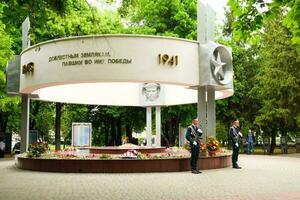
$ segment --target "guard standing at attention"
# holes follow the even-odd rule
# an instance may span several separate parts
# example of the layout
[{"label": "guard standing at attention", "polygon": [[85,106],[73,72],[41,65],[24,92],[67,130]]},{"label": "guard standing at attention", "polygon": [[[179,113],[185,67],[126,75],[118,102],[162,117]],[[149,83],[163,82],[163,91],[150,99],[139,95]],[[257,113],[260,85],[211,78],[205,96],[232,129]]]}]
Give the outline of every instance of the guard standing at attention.
[{"label": "guard standing at attention", "polygon": [[198,168],[197,163],[199,155],[200,143],[200,141],[199,141],[202,134],[202,130],[196,126],[200,123],[198,122],[200,122],[198,118],[194,118],[192,121],[192,125],[190,125],[187,129],[186,135],[186,139],[189,141],[191,149],[191,169],[192,173],[196,174],[203,173],[198,170]]},{"label": "guard standing at attention", "polygon": [[232,145],[233,152],[232,157],[232,164],[233,168],[237,169],[241,169],[241,167],[237,164],[239,152],[239,142],[243,135],[242,134],[240,131],[239,124],[239,120],[235,119],[236,120],[233,120],[231,128],[230,126],[229,135]]}]

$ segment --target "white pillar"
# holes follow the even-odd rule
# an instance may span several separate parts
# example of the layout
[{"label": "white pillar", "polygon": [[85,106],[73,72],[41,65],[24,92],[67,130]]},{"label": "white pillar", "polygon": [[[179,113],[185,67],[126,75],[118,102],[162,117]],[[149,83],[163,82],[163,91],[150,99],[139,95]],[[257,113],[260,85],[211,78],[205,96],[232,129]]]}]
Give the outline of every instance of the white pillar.
[{"label": "white pillar", "polygon": [[160,147],[161,145],[161,108],[162,107],[158,106],[156,108],[156,115],[155,113],[156,119],[156,127],[155,125],[156,129],[156,147]]},{"label": "white pillar", "polygon": [[30,27],[30,22],[29,17],[25,17],[27,18],[23,21],[22,26],[22,50],[26,49],[26,48],[30,47],[30,37],[29,33]]},{"label": "white pillar", "polygon": [[25,152],[28,150],[29,138],[29,116],[30,104],[30,100],[29,95],[25,94],[22,94],[21,114],[21,145],[20,149],[21,153]]},{"label": "white pillar", "polygon": [[216,137],[216,122],[215,105],[215,91],[214,87],[209,87],[208,85],[207,90],[207,136],[210,137],[208,136]]},{"label": "white pillar", "polygon": [[197,23],[198,21],[197,28],[197,38],[201,45],[202,44],[207,42],[206,31],[206,3],[204,1],[200,0],[198,0],[197,3]]},{"label": "white pillar", "polygon": [[[204,134],[202,139],[206,140],[206,137],[212,136],[216,137],[216,133],[215,100],[215,91],[214,87],[208,86],[203,86],[198,89],[198,117],[201,121],[202,129]],[[200,44],[204,44],[210,41],[214,41],[214,36],[215,26],[214,28],[215,13],[213,9],[206,3],[206,0],[197,0],[197,38]],[[211,69],[206,69],[209,70]]]},{"label": "white pillar", "polygon": [[215,25],[214,27],[215,23],[215,13],[212,7],[208,4],[206,6],[206,37],[207,41],[212,41],[216,40],[214,38]]},{"label": "white pillar", "polygon": [[146,134],[147,142],[147,146],[152,146],[152,107],[148,106],[150,107],[146,107]]},{"label": "white pillar", "polygon": [[[201,45],[207,42],[207,29],[206,24],[207,26],[206,11],[206,2],[202,0],[198,0],[197,3],[197,38]],[[198,88],[198,96],[197,113],[197,117],[198,117],[200,121],[200,125],[203,132],[202,138],[206,141],[206,124],[207,122],[206,117],[207,113],[206,100],[206,86],[203,86]],[[200,73],[199,76],[201,77]]]},{"label": "white pillar", "polygon": [[203,132],[202,138],[203,138],[205,142],[206,140],[207,129],[206,125],[207,121],[206,116],[207,112],[206,101],[206,87],[199,87],[198,90],[198,97],[197,112],[197,116],[200,121],[201,129]]},{"label": "white pillar", "polygon": [[[29,138],[29,122],[30,102],[30,98],[28,94],[22,94],[21,111],[21,143],[20,152],[22,153],[27,151],[28,150]],[[26,48],[30,47],[30,36],[29,38],[30,22],[29,17],[28,17],[23,21],[22,26],[22,50],[26,49]]]}]

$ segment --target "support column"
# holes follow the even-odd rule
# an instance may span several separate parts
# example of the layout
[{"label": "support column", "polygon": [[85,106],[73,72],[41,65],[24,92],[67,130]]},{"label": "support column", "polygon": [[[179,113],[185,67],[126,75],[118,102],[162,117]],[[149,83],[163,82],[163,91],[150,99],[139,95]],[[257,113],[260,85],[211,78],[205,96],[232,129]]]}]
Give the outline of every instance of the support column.
[{"label": "support column", "polygon": [[156,129],[156,147],[160,147],[161,145],[161,108],[162,107],[158,106],[156,108],[156,115],[155,113],[156,119],[156,127],[155,125]]},{"label": "support column", "polygon": [[146,107],[146,134],[147,142],[147,146],[152,146],[152,139],[151,141],[152,137],[152,107],[148,106],[150,107]]},{"label": "support column", "polygon": [[[198,117],[201,121],[202,128],[204,135],[203,137],[205,141],[207,137],[211,136],[216,137],[216,127],[215,104],[215,89],[208,85],[198,88]],[[215,12],[207,2],[206,0],[197,0],[197,38],[201,45],[207,44],[208,41],[214,41],[214,35],[215,29],[214,24],[215,16]],[[200,70],[201,68],[206,66],[206,63],[205,66],[200,66]],[[200,65],[203,63],[200,59]],[[200,53],[199,58],[201,58],[201,51]],[[210,70],[208,67],[206,70]],[[201,78],[201,73],[200,76]]]},{"label": "support column", "polygon": [[197,38],[201,45],[202,44],[207,42],[206,31],[206,2],[202,0],[197,0],[197,33]]},{"label": "support column", "polygon": [[55,107],[56,107],[55,124],[55,148],[56,152],[57,150],[61,150],[61,123],[62,107],[62,103],[58,102],[56,102]]},{"label": "support column", "polygon": [[[207,41],[207,33],[206,20],[207,22],[206,15],[206,2],[202,0],[197,0],[197,39],[200,43],[201,44],[205,44]],[[202,138],[204,139],[204,142],[206,142],[206,138],[207,134],[206,127],[207,120],[206,119],[207,110],[206,103],[206,86],[203,86],[198,88],[198,95],[197,112],[197,116],[200,121],[200,127],[203,132]],[[199,76],[201,77],[200,73]],[[200,48],[199,51],[200,53]],[[199,57],[200,59],[200,54]]]},{"label": "support column", "polygon": [[206,130],[206,115],[207,111],[206,104],[206,87],[199,87],[198,90],[198,95],[197,112],[197,116],[200,121],[200,127],[203,132],[202,138],[204,139],[204,142],[206,142],[207,131]]},{"label": "support column", "polygon": [[208,86],[207,89],[207,136],[210,137],[208,136],[216,137],[216,121],[215,104],[215,91],[214,87],[212,87]]},{"label": "support column", "polygon": [[[29,122],[30,102],[30,98],[28,94],[22,94],[21,101],[21,143],[20,152],[22,153],[27,151],[28,150],[29,138]],[[26,48],[30,47],[30,36],[29,38],[30,22],[29,17],[28,17],[23,21],[22,26],[22,50],[26,49]]]},{"label": "support column", "polygon": [[215,29],[215,13],[212,7],[208,4],[206,6],[206,40],[209,41],[214,41]]},{"label": "support column", "polygon": [[21,145],[20,152],[22,153],[27,151],[28,150],[29,138],[29,118],[30,104],[30,100],[29,95],[25,94],[22,94],[21,111]]}]

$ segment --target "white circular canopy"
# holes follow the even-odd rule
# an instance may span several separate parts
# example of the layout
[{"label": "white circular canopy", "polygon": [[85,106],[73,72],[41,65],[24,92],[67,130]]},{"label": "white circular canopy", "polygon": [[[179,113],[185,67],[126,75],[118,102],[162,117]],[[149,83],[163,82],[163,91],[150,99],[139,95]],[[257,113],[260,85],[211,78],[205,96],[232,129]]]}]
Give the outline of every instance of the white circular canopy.
[{"label": "white circular canopy", "polygon": [[[38,94],[40,100],[44,100],[56,102],[78,103],[82,104],[101,105],[108,105],[131,106],[142,106],[145,104],[141,103],[140,86],[142,84],[134,83],[118,83],[88,83],[72,84],[48,87],[40,89],[33,93]],[[164,87],[164,101],[161,105],[166,105],[166,106],[183,104],[196,103],[197,101],[197,90],[187,88],[183,86],[175,85],[171,85],[163,84],[162,87]],[[216,99],[220,99],[225,98],[232,95],[232,91],[228,90],[227,91],[223,90],[222,92],[216,90]]]},{"label": "white circular canopy", "polygon": [[[210,84],[212,78],[208,76],[203,77],[203,72],[211,69],[202,69],[201,61],[199,58],[199,43],[194,41],[165,37],[126,35],[105,35],[103,36],[94,36],[76,37],[53,40],[38,44],[29,48],[22,52],[21,59],[20,93],[33,94],[37,94],[40,100],[59,102],[88,104],[107,105],[139,106],[156,105],[173,105],[193,103],[197,103],[197,92],[196,88],[202,86],[213,86],[216,91],[216,99],[221,99],[233,95],[232,81],[225,85]],[[159,83],[159,96],[156,100],[143,99],[145,96],[143,87],[144,83]],[[201,83],[209,83],[204,85]]]}]

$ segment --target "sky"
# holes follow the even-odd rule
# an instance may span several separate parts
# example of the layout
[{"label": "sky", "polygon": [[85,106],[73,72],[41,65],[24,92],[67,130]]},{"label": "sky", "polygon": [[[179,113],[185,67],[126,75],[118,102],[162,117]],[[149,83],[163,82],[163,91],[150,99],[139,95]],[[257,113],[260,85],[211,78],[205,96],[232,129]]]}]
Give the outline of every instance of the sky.
[{"label": "sky", "polygon": [[[222,23],[222,22],[225,18],[224,5],[225,7],[228,0],[203,0],[201,1],[205,1],[215,10],[216,14],[217,23]],[[88,0],[88,2],[96,5],[101,9],[116,9],[116,6],[113,6],[108,8],[107,5],[103,4],[96,0]],[[119,1],[121,0],[117,0]]]}]

